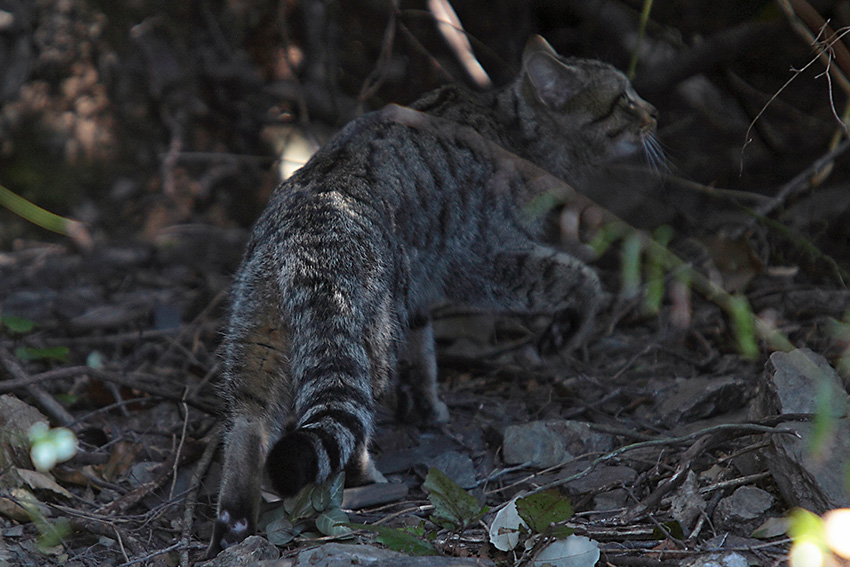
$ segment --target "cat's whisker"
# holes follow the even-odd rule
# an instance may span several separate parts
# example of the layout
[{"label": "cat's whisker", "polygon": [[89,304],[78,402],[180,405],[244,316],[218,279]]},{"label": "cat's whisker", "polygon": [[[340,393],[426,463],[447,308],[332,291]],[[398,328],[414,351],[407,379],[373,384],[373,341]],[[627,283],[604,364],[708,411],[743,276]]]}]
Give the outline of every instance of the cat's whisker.
[{"label": "cat's whisker", "polygon": [[659,141],[652,134],[648,134],[643,140],[644,153],[648,167],[656,175],[669,172],[668,161],[664,151]]}]

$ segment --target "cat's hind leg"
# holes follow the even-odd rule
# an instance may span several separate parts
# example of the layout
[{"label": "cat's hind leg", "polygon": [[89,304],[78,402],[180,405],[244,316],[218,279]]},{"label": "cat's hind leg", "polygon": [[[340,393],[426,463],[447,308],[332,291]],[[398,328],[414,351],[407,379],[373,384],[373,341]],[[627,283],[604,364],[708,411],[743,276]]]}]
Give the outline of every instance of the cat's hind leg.
[{"label": "cat's hind leg", "polygon": [[404,353],[401,360],[397,390],[397,418],[401,421],[421,425],[436,425],[445,423],[450,419],[447,405],[439,398],[437,384],[437,367],[433,328],[430,316],[426,313],[411,318]]}]

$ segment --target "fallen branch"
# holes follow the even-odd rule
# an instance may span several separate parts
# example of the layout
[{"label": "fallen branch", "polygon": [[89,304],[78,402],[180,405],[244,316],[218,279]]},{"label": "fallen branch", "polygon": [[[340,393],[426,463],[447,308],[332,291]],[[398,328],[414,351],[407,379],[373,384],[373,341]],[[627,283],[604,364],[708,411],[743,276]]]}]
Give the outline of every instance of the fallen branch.
[{"label": "fallen branch", "polygon": [[17,382],[19,387],[23,387],[36,401],[41,408],[55,421],[63,426],[69,426],[75,421],[73,416],[48,392],[35,383],[19,362],[17,358],[4,347],[0,346],[0,362],[7,371],[13,377],[12,381],[0,382],[0,386],[9,382]]},{"label": "fallen branch", "polygon": [[[56,369],[33,375],[27,374],[6,349],[0,348],[0,360],[12,376],[12,380],[0,381],[0,394],[24,388],[30,391],[41,382],[64,379],[68,379],[86,375],[98,380],[128,387],[155,396],[179,402],[184,401],[184,396],[180,393],[169,390],[151,383],[159,377],[138,373],[122,374],[84,366],[75,366]],[[214,406],[200,401],[187,398],[185,403],[209,414],[214,414],[218,411]],[[71,415],[67,413],[68,423],[75,421]]]},{"label": "fallen branch", "polygon": [[182,525],[180,545],[182,545],[180,566],[185,567],[190,566],[188,551],[190,547],[191,534],[195,513],[195,507],[197,503],[197,497],[203,477],[205,476],[214,455],[220,443],[221,437],[221,427],[217,428],[200,442],[205,443],[205,449],[196,466],[189,484],[191,488],[187,496]]}]

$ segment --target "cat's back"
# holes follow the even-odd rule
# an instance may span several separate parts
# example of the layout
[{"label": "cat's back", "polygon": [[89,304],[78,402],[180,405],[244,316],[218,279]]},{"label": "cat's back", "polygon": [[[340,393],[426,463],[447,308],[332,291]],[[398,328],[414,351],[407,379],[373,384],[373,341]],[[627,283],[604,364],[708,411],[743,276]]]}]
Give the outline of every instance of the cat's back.
[{"label": "cat's back", "polygon": [[[400,120],[392,107],[366,114],[352,121],[320,149],[305,165],[278,187],[255,230],[263,241],[267,231],[276,229],[285,232],[326,230],[329,223],[364,222],[417,248],[449,245],[470,222],[479,220],[485,208],[497,216],[500,203],[494,203],[485,194],[494,170],[494,163],[485,148],[458,134],[458,123],[440,114],[449,109],[456,113],[473,108],[468,100],[453,87],[445,87],[427,95],[412,106],[423,108],[412,113],[421,121],[413,124]],[[452,101],[448,106],[442,102],[438,113],[430,113],[429,101]]]}]

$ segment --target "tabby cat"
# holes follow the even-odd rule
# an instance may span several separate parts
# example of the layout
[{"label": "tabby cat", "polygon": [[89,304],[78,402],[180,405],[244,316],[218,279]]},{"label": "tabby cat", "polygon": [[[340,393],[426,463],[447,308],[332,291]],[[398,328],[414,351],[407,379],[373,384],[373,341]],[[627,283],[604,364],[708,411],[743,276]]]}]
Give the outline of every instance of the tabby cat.
[{"label": "tabby cat", "polygon": [[576,258],[537,243],[540,225],[522,212],[541,190],[528,183],[515,162],[525,160],[570,183],[605,161],[632,154],[652,142],[656,109],[638,97],[623,74],[603,62],[560,57],[541,37],[532,38],[525,49],[520,75],[504,89],[472,94],[452,85],[436,90],[399,112],[377,111],[353,121],[278,189],[255,226],[232,290],[232,308],[224,343],[224,395],[230,413],[217,518],[208,556],[255,532],[264,468],[274,489],[284,497],[344,469],[350,482],[382,480],[366,449],[373,430],[376,400],[399,367],[399,417],[419,423],[439,423],[448,420],[447,406],[437,396],[434,342],[428,307],[444,299],[493,310],[554,314],[553,323],[540,341],[550,348],[571,348],[585,338],[601,299],[600,281],[592,270]]}]

